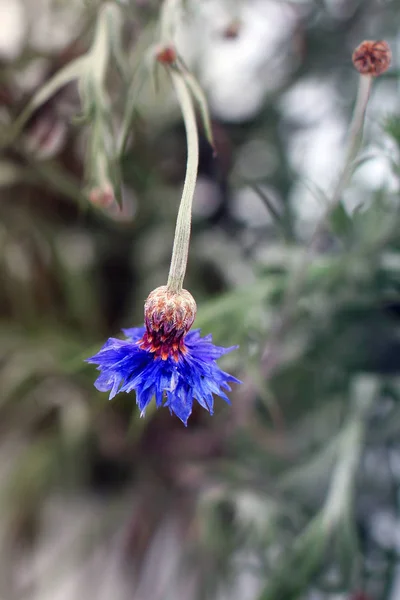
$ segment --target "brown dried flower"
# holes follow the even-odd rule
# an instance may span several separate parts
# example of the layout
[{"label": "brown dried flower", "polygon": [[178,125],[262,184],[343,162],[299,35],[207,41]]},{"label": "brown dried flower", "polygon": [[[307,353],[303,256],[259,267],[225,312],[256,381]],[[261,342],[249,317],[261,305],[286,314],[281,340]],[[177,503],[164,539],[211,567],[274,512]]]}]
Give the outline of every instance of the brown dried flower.
[{"label": "brown dried flower", "polygon": [[389,68],[391,61],[391,51],[387,42],[383,41],[376,41],[366,40],[359,45],[354,51],[352,56],[352,60],[355,67],[362,75],[367,75],[378,76],[385,72]]}]

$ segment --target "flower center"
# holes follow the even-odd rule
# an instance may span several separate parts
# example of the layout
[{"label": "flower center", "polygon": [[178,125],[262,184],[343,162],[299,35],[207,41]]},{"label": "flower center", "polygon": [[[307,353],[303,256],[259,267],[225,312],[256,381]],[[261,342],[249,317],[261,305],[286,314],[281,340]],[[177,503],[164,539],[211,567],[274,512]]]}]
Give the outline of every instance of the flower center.
[{"label": "flower center", "polygon": [[165,332],[162,324],[158,330],[146,331],[138,344],[141,349],[154,353],[154,358],[161,358],[162,360],[166,360],[170,357],[178,362],[180,354],[185,354],[187,351],[184,341],[185,332],[174,329],[168,332]]}]

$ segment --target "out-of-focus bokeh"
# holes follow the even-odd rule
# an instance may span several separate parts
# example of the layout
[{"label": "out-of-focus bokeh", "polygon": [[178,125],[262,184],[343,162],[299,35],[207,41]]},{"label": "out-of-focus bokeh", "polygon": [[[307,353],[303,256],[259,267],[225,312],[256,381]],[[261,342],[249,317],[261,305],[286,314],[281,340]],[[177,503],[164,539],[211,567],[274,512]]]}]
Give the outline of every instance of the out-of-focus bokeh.
[{"label": "out-of-focus bokeh", "polygon": [[[201,126],[199,177],[195,194],[192,241],[185,284],[199,304],[196,324],[219,345],[240,344],[220,365],[244,381],[231,395],[232,407],[218,400],[214,417],[197,407],[186,428],[164,407],[140,419],[133,395],[120,394],[111,402],[93,386],[97,371],[83,361],[122,328],[142,324],[144,300],[152,289],[166,282],[186,159],[185,131],[171,84],[160,66],[154,68],[154,46],[158,44],[161,2],[149,0],[0,0],[0,600],[237,600],[397,600],[400,596],[400,211],[399,0],[187,0],[177,4],[176,46],[208,98],[217,157],[209,145]],[[392,68],[374,81],[354,176],[333,210],[326,209],[345,160],[345,144],[360,79],[350,60],[354,49],[363,39],[387,40],[393,52]],[[316,225],[322,235],[309,261],[303,261]],[[104,13],[110,15],[109,29],[101,27]]]}]

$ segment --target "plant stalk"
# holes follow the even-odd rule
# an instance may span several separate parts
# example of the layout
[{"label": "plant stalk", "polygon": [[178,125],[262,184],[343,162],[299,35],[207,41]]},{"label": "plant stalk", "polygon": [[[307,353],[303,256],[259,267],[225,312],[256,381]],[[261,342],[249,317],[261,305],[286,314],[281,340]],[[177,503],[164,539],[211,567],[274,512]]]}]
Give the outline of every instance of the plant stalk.
[{"label": "plant stalk", "polygon": [[179,292],[182,290],[186,269],[189,247],[191,228],[191,223],[192,205],[196,182],[198,169],[199,153],[199,145],[196,118],[192,98],[182,75],[171,67],[170,73],[182,112],[184,122],[186,131],[187,143],[187,162],[186,173],[182,195],[177,218],[173,248],[167,286],[170,291]]}]

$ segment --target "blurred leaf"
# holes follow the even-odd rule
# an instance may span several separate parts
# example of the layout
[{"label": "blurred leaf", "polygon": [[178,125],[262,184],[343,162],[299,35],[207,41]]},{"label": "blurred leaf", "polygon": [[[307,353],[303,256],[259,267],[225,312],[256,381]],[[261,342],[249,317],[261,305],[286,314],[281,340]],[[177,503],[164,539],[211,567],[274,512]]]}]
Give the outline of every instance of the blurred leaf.
[{"label": "blurred leaf", "polygon": [[348,239],[352,232],[353,224],[352,219],[347,212],[343,204],[339,202],[330,213],[329,222],[332,232],[341,238],[346,238]]},{"label": "blurred leaf", "polygon": [[23,111],[10,127],[8,131],[6,130],[1,141],[2,146],[10,145],[20,133],[27,122],[36,110],[51,98],[63,87],[72,81],[80,78],[87,66],[87,62],[86,57],[80,57],[67,65],[57,73],[39,89],[27,105]]}]

